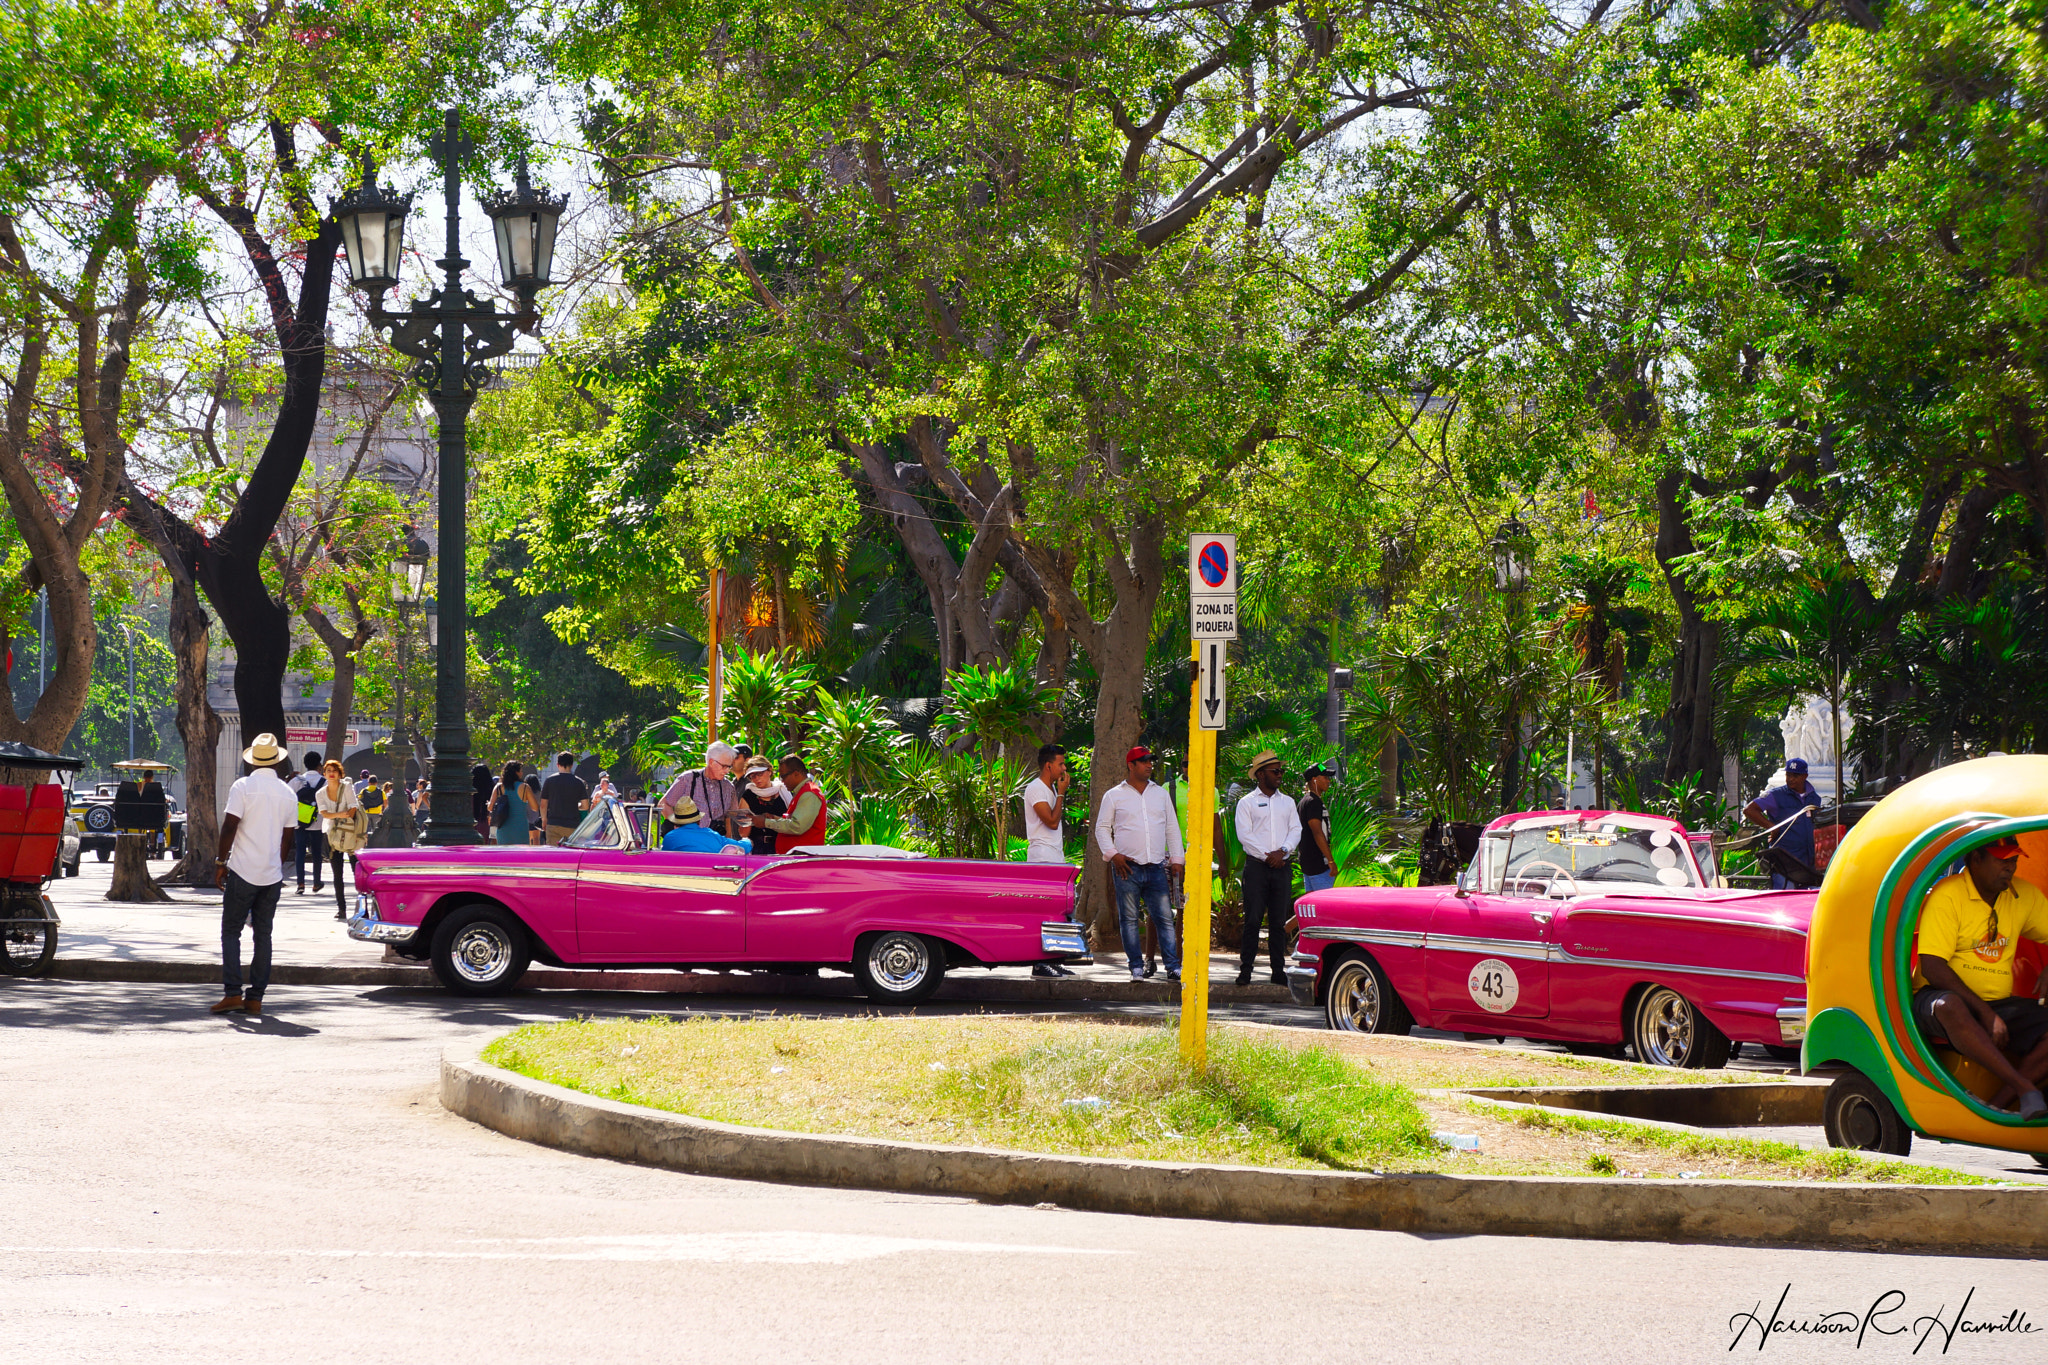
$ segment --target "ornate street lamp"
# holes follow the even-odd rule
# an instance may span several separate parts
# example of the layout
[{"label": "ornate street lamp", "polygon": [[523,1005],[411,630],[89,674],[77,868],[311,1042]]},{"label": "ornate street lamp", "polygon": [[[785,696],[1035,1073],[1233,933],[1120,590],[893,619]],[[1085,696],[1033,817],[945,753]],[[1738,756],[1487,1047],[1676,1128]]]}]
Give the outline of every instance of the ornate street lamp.
[{"label": "ornate street lamp", "polygon": [[393,348],[420,361],[412,371],[437,411],[439,463],[438,532],[441,544],[452,549],[439,557],[436,593],[448,620],[436,643],[436,699],[431,811],[423,844],[466,844],[480,841],[471,819],[469,734],[466,722],[466,579],[462,547],[466,542],[466,419],[478,390],[489,376],[484,361],[512,350],[516,331],[537,331],[536,292],[549,283],[556,229],[568,198],[534,191],[522,160],[514,193],[485,195],[482,207],[494,219],[504,283],[518,295],[519,311],[509,316],[463,289],[459,226],[460,164],[475,146],[461,131],[458,110],[445,111],[443,131],[429,142],[430,153],[443,167],[446,214],[444,281],[427,299],[402,312],[386,312],[383,295],[397,284],[409,198],[376,186],[366,161],[364,184],[332,205],[341,227],[352,282],[371,293],[370,322],[389,333]]},{"label": "ornate street lamp", "polygon": [[410,847],[414,839],[414,827],[407,792],[406,759],[411,747],[406,738],[406,684],[408,675],[409,613],[420,602],[432,549],[410,527],[410,534],[400,554],[392,561],[392,599],[398,613],[396,707],[390,750],[394,769],[394,788],[397,799],[386,807],[381,843],[389,847]]}]

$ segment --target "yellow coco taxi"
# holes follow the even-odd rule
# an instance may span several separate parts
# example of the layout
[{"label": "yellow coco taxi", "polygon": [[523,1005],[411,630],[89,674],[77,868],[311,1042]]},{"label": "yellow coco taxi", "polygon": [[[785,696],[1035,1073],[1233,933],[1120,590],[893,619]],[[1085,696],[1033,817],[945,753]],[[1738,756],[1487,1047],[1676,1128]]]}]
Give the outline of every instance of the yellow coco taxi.
[{"label": "yellow coco taxi", "polygon": [[[1997,840],[2017,837],[2022,851],[2018,875],[2048,890],[2048,754],[1987,757],[1946,767],[1907,784],[1881,801],[1850,831],[1831,861],[1811,922],[1808,944],[1808,1026],[1802,1054],[1806,1070],[1845,1068],[1826,1096],[1825,1131],[1831,1145],[1904,1155],[1914,1134],[2031,1154],[2048,1166],[2048,1120],[2024,1121],[1985,1102],[1998,1088],[1988,1070],[1924,1039],[1911,1017],[1912,965],[1923,902],[1936,881],[1961,867],[1966,852]],[[2038,958],[2020,963],[2014,990],[2028,990]]]}]

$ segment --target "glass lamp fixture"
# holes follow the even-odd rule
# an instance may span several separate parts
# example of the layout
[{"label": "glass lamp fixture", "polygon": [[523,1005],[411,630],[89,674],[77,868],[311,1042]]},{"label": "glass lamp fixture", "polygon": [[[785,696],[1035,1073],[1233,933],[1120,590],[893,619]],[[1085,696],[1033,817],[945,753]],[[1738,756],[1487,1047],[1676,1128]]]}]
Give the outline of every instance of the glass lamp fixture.
[{"label": "glass lamp fixture", "polygon": [[1501,524],[1489,545],[1493,556],[1496,591],[1519,594],[1528,587],[1531,558],[1530,535],[1527,526],[1517,518],[1511,517]]},{"label": "glass lamp fixture", "polygon": [[526,296],[550,283],[558,222],[568,203],[568,194],[552,195],[533,187],[523,155],[519,163],[513,192],[495,192],[481,197],[481,205],[493,221],[503,283]]},{"label": "glass lamp fixture", "polygon": [[411,195],[400,195],[391,187],[376,184],[372,164],[366,156],[360,185],[332,203],[332,212],[340,224],[351,280],[357,287],[379,293],[398,284],[405,221],[411,210]]}]

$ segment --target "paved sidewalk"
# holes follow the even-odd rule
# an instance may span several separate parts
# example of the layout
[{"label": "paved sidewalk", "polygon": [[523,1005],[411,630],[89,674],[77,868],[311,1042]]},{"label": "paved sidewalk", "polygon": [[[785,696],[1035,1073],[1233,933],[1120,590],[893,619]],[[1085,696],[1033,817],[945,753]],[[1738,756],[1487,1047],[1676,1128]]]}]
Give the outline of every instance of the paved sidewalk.
[{"label": "paved sidewalk", "polygon": [[[218,968],[220,891],[166,886],[171,903],[137,904],[106,900],[112,867],[89,859],[81,864],[81,876],[52,883],[48,891],[62,921],[56,975],[73,979],[199,980],[186,970],[137,976],[120,965],[156,964],[172,968]],[[380,969],[376,978],[334,976],[334,984],[408,984],[385,970],[421,973],[418,984],[428,984],[423,966],[385,953],[383,947],[351,940],[335,914],[333,885],[299,895],[288,875],[273,930],[273,961],[288,976],[309,983],[316,978],[291,969]],[[1029,968],[969,969],[951,974],[941,994],[968,992],[981,999],[1171,998],[1177,991],[1164,981],[1133,983],[1120,953],[1074,969],[1075,981],[1055,982],[1033,977]],[[659,990],[665,982],[694,993],[713,985],[708,981],[682,982],[679,974],[654,970],[610,972],[601,986],[592,972],[567,973],[537,966],[524,981],[530,987]],[[1235,987],[1236,956],[1212,955],[1210,969],[1212,999],[1292,1007],[1286,988],[1261,981],[1247,988]],[[829,976],[833,993],[856,993],[850,977]],[[733,973],[699,972],[689,976],[734,979]],[[170,868],[166,860],[152,865],[159,873]],[[758,977],[745,987],[759,991]]]}]

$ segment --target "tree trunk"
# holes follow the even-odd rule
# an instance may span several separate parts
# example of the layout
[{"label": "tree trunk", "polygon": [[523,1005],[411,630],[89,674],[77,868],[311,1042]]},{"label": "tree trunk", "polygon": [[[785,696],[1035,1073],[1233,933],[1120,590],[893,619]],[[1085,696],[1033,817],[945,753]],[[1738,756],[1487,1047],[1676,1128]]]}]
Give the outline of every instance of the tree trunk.
[{"label": "tree trunk", "polygon": [[1680,614],[1678,650],[1667,717],[1670,739],[1664,775],[1672,783],[1696,771],[1713,772],[1719,769],[1719,752],[1713,738],[1713,722],[1717,697],[1713,677],[1718,658],[1719,624],[1705,617],[1694,593],[1674,566],[1677,559],[1695,550],[1680,498],[1689,486],[1685,470],[1675,467],[1659,478],[1656,487],[1659,521],[1654,549]]},{"label": "tree trunk", "polygon": [[149,903],[169,902],[170,898],[151,876],[145,854],[148,836],[136,833],[117,833],[112,880],[106,899],[114,901]]},{"label": "tree trunk", "polygon": [[178,729],[185,748],[187,820],[184,853],[163,881],[209,887],[216,884],[219,794],[216,787],[217,753],[221,723],[206,694],[209,645],[208,621],[189,579],[174,574],[169,636],[176,666],[176,705]]}]

